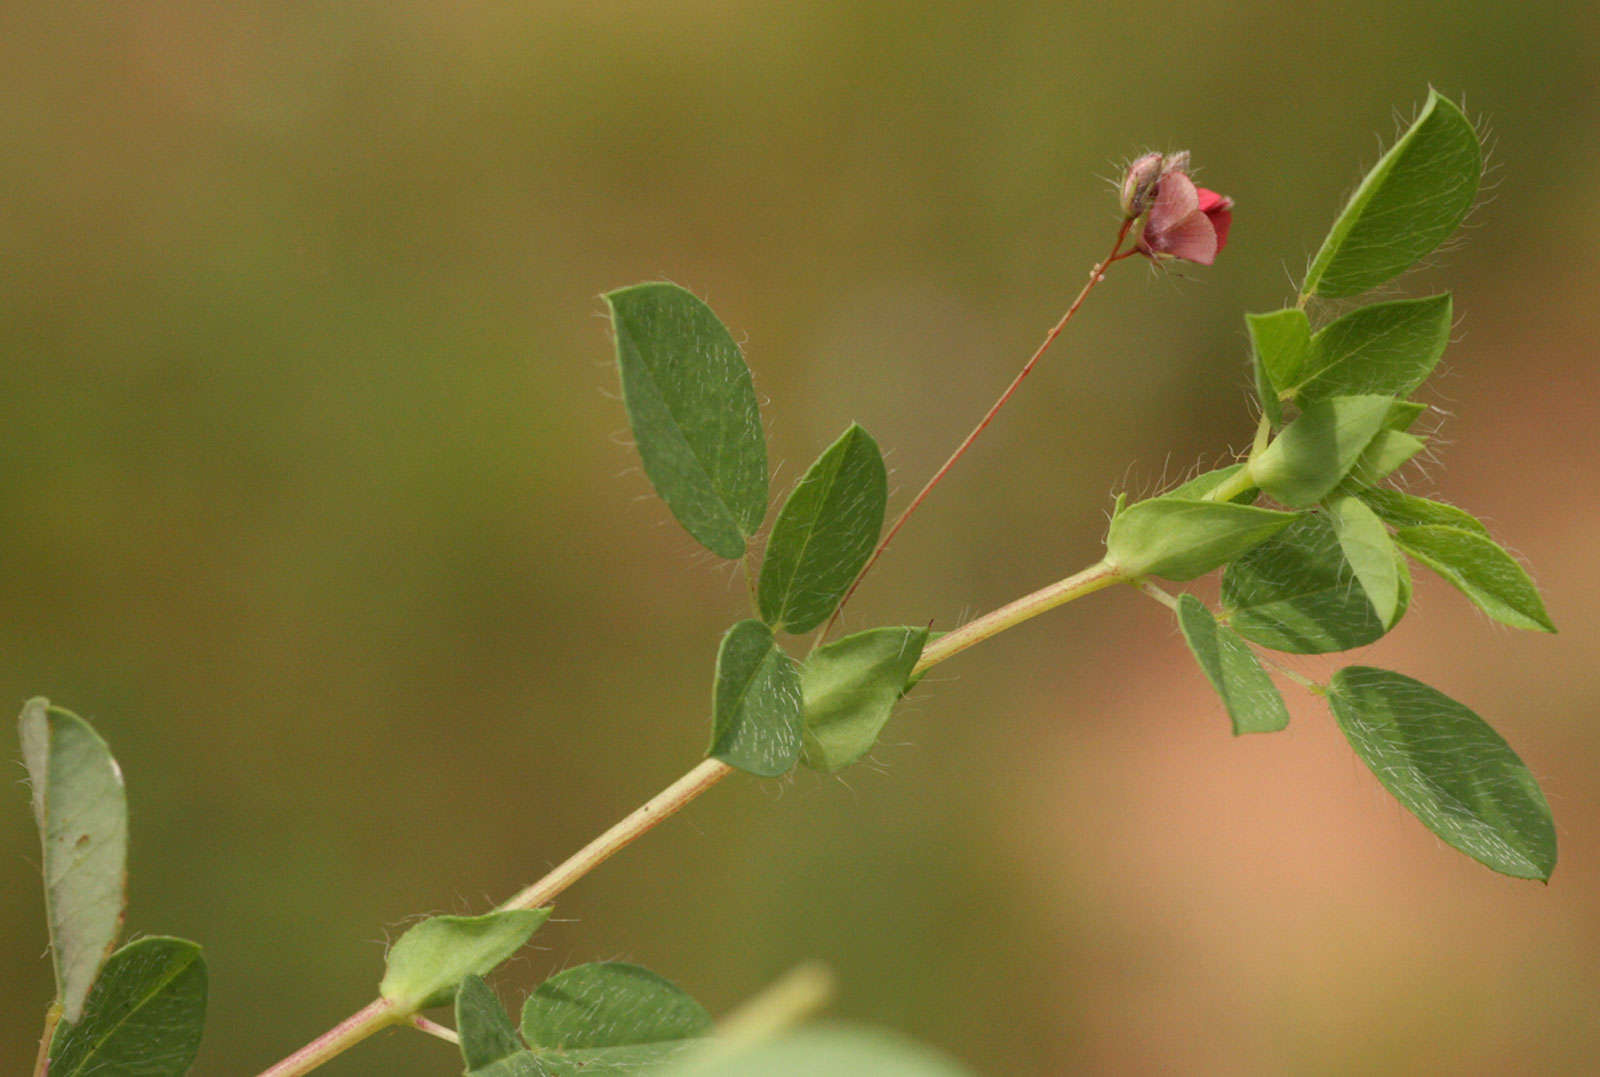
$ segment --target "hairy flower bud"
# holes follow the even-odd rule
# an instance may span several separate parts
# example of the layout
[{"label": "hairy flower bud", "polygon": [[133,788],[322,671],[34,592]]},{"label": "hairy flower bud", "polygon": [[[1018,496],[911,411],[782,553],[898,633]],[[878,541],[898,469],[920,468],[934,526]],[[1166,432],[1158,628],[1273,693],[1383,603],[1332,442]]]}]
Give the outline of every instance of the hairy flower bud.
[{"label": "hairy flower bud", "polygon": [[1147,153],[1130,164],[1121,186],[1120,203],[1125,219],[1131,220],[1142,215],[1149,209],[1163,169],[1163,155],[1159,153]]}]

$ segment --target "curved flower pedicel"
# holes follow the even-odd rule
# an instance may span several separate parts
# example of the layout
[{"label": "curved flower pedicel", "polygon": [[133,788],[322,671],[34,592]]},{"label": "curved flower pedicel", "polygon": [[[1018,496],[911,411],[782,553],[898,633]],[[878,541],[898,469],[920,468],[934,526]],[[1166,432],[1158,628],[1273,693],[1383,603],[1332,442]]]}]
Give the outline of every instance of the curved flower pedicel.
[{"label": "curved flower pedicel", "polygon": [[1225,244],[1231,223],[1233,200],[1208,189],[1196,187],[1187,175],[1188,153],[1181,153],[1162,158],[1152,153],[1135,161],[1123,183],[1123,209],[1131,216],[1146,215],[1135,248],[1155,260],[1177,258],[1209,266]]}]

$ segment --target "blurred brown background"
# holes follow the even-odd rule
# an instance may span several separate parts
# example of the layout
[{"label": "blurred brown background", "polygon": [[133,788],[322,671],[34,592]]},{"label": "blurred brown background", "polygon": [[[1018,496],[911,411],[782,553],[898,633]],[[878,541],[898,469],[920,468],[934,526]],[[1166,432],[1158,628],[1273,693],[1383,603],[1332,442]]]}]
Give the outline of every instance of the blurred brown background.
[{"label": "blurred brown background", "polygon": [[[1433,83],[1490,126],[1493,186],[1460,247],[1406,285],[1455,289],[1461,327],[1429,398],[1451,412],[1439,461],[1410,472],[1413,486],[1479,512],[1533,569],[1564,632],[1552,639],[1500,630],[1430,577],[1402,628],[1355,660],[1409,671],[1479,710],[1539,774],[1558,817],[1563,859],[1549,887],[1498,877],[1445,847],[1382,792],[1311,697],[1295,692],[1290,732],[1237,741],[1163,609],[1128,591],[1096,595],[941,666],[893,723],[874,761],[835,778],[733,779],[566,894],[553,921],[497,981],[509,998],[570,963],[620,957],[648,964],[723,1012],[803,958],[830,962],[843,982],[835,1013],[912,1032],[990,1075],[1100,1073],[1592,1072],[1600,1058],[1600,939],[1595,504],[1597,78],[1600,21],[1589,4],[1364,2],[1302,12],[1252,0],[1184,5],[632,3],[10,4],[0,15],[0,460],[0,699],[43,694],[97,722],[127,774],[134,833],[129,930],[191,936],[206,945],[214,989],[199,1074],[253,1073],[371,998],[386,940],[424,911],[478,912],[543,872],[698,759],[718,633],[745,610],[742,583],[698,550],[651,495],[630,451],[598,293],[639,279],[672,278],[706,297],[744,343],[766,406],[778,494],[850,419],[880,439],[902,505],[1020,364],[1110,240],[1117,163],[1146,148],[1191,148],[1204,182],[1238,199],[1232,242],[1217,266],[1162,276],[1120,265],[1004,417],[919,516],[850,609],[849,623],[954,623],[1094,561],[1113,489],[1148,490],[1251,436],[1241,312],[1279,306],[1351,185]],[[20,1072],[51,989],[27,796],[18,784],[0,821],[0,957],[13,990],[0,1013],[0,1053]],[[458,1073],[447,1046],[396,1030],[326,1069],[332,1075]]]}]

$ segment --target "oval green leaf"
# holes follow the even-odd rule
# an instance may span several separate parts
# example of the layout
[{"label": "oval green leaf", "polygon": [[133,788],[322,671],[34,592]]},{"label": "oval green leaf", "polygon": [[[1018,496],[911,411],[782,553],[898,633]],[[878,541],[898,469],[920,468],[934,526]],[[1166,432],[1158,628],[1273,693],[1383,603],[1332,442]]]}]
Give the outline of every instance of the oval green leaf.
[{"label": "oval green leaf", "polygon": [[521,1014],[521,1033],[534,1053],[548,1066],[606,1072],[658,1064],[680,1052],[692,1039],[708,1033],[713,1020],[702,1005],[671,982],[640,966],[618,962],[584,964],[561,972],[542,983],[526,1001]]},{"label": "oval green leaf", "polygon": [[420,922],[405,932],[390,948],[379,993],[402,1013],[409,1013],[450,1002],[464,976],[485,974],[514,954],[548,918],[552,911],[549,907],[532,910],[502,910],[475,917],[436,916]]},{"label": "oval green leaf", "polygon": [[766,445],[750,371],[731,335],[705,303],[677,285],[657,281],[618,290],[604,296],[611,312],[624,400],[635,441],[649,479],[686,531],[713,552],[730,560],[744,556],[747,538],[758,530],[767,508]]},{"label": "oval green leaf", "polygon": [[1556,631],[1535,585],[1519,563],[1487,535],[1474,530],[1438,525],[1419,525],[1399,528],[1394,539],[1406,553],[1431,569],[1462,592],[1491,617],[1513,627],[1550,632]]},{"label": "oval green leaf", "polygon": [[1246,314],[1246,321],[1251,341],[1258,397],[1274,428],[1282,425],[1281,397],[1287,388],[1297,384],[1310,352],[1311,335],[1308,317],[1301,308],[1286,308],[1263,314]]},{"label": "oval green leaf", "polygon": [[1394,278],[1435,248],[1457,228],[1475,200],[1481,172],[1481,149],[1475,129],[1456,105],[1432,91],[1418,118],[1367,174],[1335,222],[1308,270],[1301,294],[1335,298],[1358,294]]},{"label": "oval green leaf", "polygon": [[153,935],[128,944],[112,954],[90,992],[78,1021],[59,1025],[50,1047],[50,1077],[74,1077],[109,1074],[145,1077],[180,1077],[190,1069],[202,1039],[207,1003],[207,970],[199,945],[187,940]]},{"label": "oval green leaf", "polygon": [[32,806],[42,844],[46,910],[56,982],[65,1021],[79,1021],[86,997],[111,952],[122,923],[126,891],[127,813],[122,775],[107,746],[85,720],[38,697],[26,702],[19,720],[21,747],[32,790]]},{"label": "oval green leaf", "polygon": [[469,974],[462,979],[456,995],[456,1029],[468,1077],[548,1077],[534,1056],[526,1050],[508,1016],[494,993],[479,976]]},{"label": "oval green leaf", "polygon": [[1397,557],[1395,544],[1382,520],[1363,502],[1354,496],[1337,496],[1327,503],[1328,514],[1346,563],[1350,566],[1378,617],[1388,629],[1394,626],[1401,611],[1400,561]]},{"label": "oval green leaf", "polygon": [[1284,529],[1298,514],[1227,502],[1192,500],[1169,495],[1137,502],[1112,519],[1106,539],[1107,559],[1129,577],[1152,576],[1181,581],[1195,578],[1228,562]]},{"label": "oval green leaf", "polygon": [[1221,596],[1226,622],[1243,637],[1262,646],[1292,653],[1328,653],[1372,643],[1387,630],[1346,561],[1332,523],[1322,514],[1306,514],[1277,536],[1234,561],[1223,574]]},{"label": "oval green leaf", "polygon": [[1423,683],[1397,673],[1369,667],[1347,667],[1334,675],[1328,696],[1334,715],[1352,747],[1389,791],[1444,841],[1497,871],[1516,877],[1547,880],[1557,861],[1557,842],[1550,808],[1531,773],[1504,740],[1471,710]]},{"label": "oval green leaf", "polygon": [[1286,727],[1290,716],[1281,694],[1245,641],[1229,629],[1219,626],[1203,603],[1190,594],[1180,596],[1177,612],[1180,628],[1192,653],[1221,699],[1232,722],[1234,735],[1277,731]]},{"label": "oval green leaf", "polygon": [[1488,535],[1488,528],[1470,514],[1454,506],[1389,489],[1376,487],[1357,490],[1357,495],[1387,523],[1398,528],[1420,525],[1438,525],[1466,530]]},{"label": "oval green leaf", "polygon": [[1452,297],[1447,293],[1429,297],[1378,303],[1357,309],[1319,330],[1311,339],[1309,358],[1288,393],[1302,406],[1337,396],[1378,394],[1404,399],[1423,383],[1435,367],[1448,342],[1452,318]]},{"label": "oval green leaf", "polygon": [[771,629],[759,620],[745,620],[731,627],[724,637],[719,650],[715,680],[713,727],[709,756],[758,776],[773,777],[787,773],[798,759],[802,743],[802,699],[798,669],[792,659],[776,645]]},{"label": "oval green leaf", "polygon": [[908,681],[930,634],[927,628],[883,627],[854,634],[822,647],[810,655],[801,666],[800,675],[804,708],[803,763],[822,772],[834,772],[857,761],[875,744],[896,703],[908,687]]},{"label": "oval green leaf", "polygon": [[830,616],[871,554],[882,526],[887,496],[886,470],[876,443],[864,429],[854,423],[811,466],[790,495],[775,522],[762,565],[757,602],[763,619],[772,627],[794,633],[808,632]]},{"label": "oval green leaf", "polygon": [[1363,395],[1330,398],[1308,406],[1250,464],[1252,479],[1267,494],[1290,508],[1305,508],[1317,503],[1345,478],[1384,424],[1393,403],[1392,397]]}]

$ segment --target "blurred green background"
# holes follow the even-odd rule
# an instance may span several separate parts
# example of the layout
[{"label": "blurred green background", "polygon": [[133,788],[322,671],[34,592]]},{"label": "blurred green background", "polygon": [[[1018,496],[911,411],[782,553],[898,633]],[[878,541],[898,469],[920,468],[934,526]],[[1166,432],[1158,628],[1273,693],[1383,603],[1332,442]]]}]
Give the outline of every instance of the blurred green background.
[{"label": "blurred green background", "polygon": [[[716,638],[745,608],[742,582],[702,554],[653,497],[630,452],[599,292],[665,277],[706,296],[744,344],[763,398],[779,492],[848,421],[860,420],[886,448],[901,505],[1012,375],[1111,240],[1117,165],[1145,148],[1191,148],[1203,181],[1238,200],[1233,237],[1218,266],[1164,275],[1121,264],[997,425],[916,519],[849,610],[848,623],[956,623],[1095,560],[1112,490],[1148,491],[1251,437],[1241,313],[1280,305],[1351,185],[1433,83],[1490,129],[1491,185],[1460,246],[1406,285],[1455,289],[1460,331],[1429,398],[1450,412],[1436,457],[1410,481],[1485,516],[1544,585],[1561,636],[1512,635],[1429,578],[1403,627],[1356,659],[1413,673],[1477,709],[1513,743],[1543,782],[1559,824],[1563,859],[1549,887],[1499,878],[1442,845],[1384,794],[1308,695],[1287,734],[1237,741],[1163,609],[1118,590],[1055,613],[942,666],[903,709],[871,762],[836,778],[732,779],[576,887],[497,983],[512,998],[558,967],[609,957],[644,962],[723,1012],[802,959],[827,961],[843,983],[834,1012],[925,1037],[988,1075],[1099,1073],[1591,1072],[1600,1061],[1599,745],[1596,346],[1599,17],[1582,3],[1105,4],[13,4],[0,15],[0,341],[0,698],[43,695],[96,721],[127,773],[134,835],[129,930],[181,934],[205,944],[214,988],[199,1074],[253,1073],[371,998],[386,942],[418,913],[480,911],[544,871],[693,764],[704,747]],[[26,792],[17,782],[0,826],[0,946],[13,990],[0,1013],[0,1056],[29,1059],[51,984]],[[450,1048],[401,1029],[326,1067],[330,1075],[458,1073]]]}]

